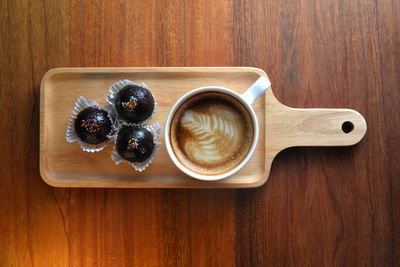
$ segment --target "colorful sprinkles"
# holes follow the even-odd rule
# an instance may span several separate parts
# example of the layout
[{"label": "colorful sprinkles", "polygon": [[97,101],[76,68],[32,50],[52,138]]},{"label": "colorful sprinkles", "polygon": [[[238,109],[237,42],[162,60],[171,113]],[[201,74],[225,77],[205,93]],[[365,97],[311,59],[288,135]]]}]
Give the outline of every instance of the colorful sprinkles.
[{"label": "colorful sprinkles", "polygon": [[81,127],[84,127],[86,131],[91,132],[89,133],[94,133],[100,130],[100,126],[98,125],[96,120],[92,119],[88,119],[87,121],[83,120],[82,121]]},{"label": "colorful sprinkles", "polygon": [[80,109],[74,117],[73,122],[75,123],[76,120],[80,112],[84,110],[85,109]]},{"label": "colorful sprinkles", "polygon": [[130,151],[138,148],[138,143],[136,139],[135,138],[131,138],[128,142],[127,150],[129,150]]},{"label": "colorful sprinkles", "polygon": [[134,112],[134,110],[136,106],[138,101],[136,97],[132,96],[131,96],[129,101],[127,102],[122,102],[122,107],[129,112]]},{"label": "colorful sprinkles", "polygon": [[[79,110],[74,117],[73,122],[75,123],[76,120],[80,113],[80,112],[84,110],[84,108],[83,108]],[[98,107],[94,107],[98,110],[100,110],[100,108]]]}]

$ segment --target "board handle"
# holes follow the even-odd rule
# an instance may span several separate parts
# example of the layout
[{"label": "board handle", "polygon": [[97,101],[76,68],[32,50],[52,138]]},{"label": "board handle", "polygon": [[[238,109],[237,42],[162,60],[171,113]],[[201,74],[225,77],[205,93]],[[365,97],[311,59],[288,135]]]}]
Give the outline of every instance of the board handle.
[{"label": "board handle", "polygon": [[274,117],[273,121],[273,125],[266,123],[266,131],[270,130],[272,135],[274,135],[274,140],[279,140],[280,149],[296,146],[349,146],[358,143],[364,136],[367,129],[367,125],[363,116],[355,110],[347,109],[304,109],[292,108],[282,105],[280,109],[275,109],[275,114],[270,115]]}]

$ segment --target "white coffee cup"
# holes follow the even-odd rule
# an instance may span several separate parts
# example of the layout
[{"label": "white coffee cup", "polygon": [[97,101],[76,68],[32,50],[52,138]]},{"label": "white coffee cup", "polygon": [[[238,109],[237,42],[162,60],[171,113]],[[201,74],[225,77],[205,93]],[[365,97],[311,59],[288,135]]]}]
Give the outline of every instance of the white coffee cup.
[{"label": "white coffee cup", "polygon": [[[255,150],[258,141],[259,131],[256,115],[251,105],[272,85],[266,76],[261,76],[255,83],[242,94],[239,94],[230,89],[216,86],[210,86],[198,88],[191,91],[182,96],[174,105],[170,111],[166,120],[165,127],[165,142],[166,148],[170,157],[174,163],[181,171],[194,178],[206,181],[217,181],[229,177],[241,169],[249,161]],[[170,133],[171,127],[171,123],[178,108],[190,98],[198,94],[208,92],[216,92],[223,93],[238,100],[247,110],[251,118],[253,126],[253,137],[250,148],[245,157],[241,161],[240,163],[231,169],[223,173],[214,175],[198,173],[188,168],[179,161],[172,147]]]}]

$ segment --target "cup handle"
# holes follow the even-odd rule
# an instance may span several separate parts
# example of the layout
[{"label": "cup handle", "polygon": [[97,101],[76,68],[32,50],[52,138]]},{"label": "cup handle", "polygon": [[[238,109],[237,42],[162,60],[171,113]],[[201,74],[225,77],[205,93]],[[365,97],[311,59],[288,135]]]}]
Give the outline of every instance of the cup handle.
[{"label": "cup handle", "polygon": [[261,76],[258,80],[247,89],[241,96],[249,105],[251,105],[264,93],[271,87],[271,83],[269,80],[266,76]]}]

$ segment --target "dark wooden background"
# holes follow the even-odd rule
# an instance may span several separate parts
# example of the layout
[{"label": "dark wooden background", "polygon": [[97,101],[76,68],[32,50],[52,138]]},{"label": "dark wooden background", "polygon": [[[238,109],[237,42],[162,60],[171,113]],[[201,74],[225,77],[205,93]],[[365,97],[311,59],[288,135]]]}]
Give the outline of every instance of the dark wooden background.
[{"label": "dark wooden background", "polygon": [[[392,0],[318,0],[243,0],[101,1],[1,0],[0,5],[0,152],[0,266],[235,266],[400,266],[400,115],[400,1]],[[293,148],[281,152],[273,163],[270,178],[263,187],[247,190],[205,190],[65,189],[51,188],[39,178],[39,85],[45,70],[63,66],[254,66],[264,69],[272,81],[274,93],[281,102],[292,107],[335,107],[356,109],[367,119],[368,133],[357,146],[343,148]]]}]

